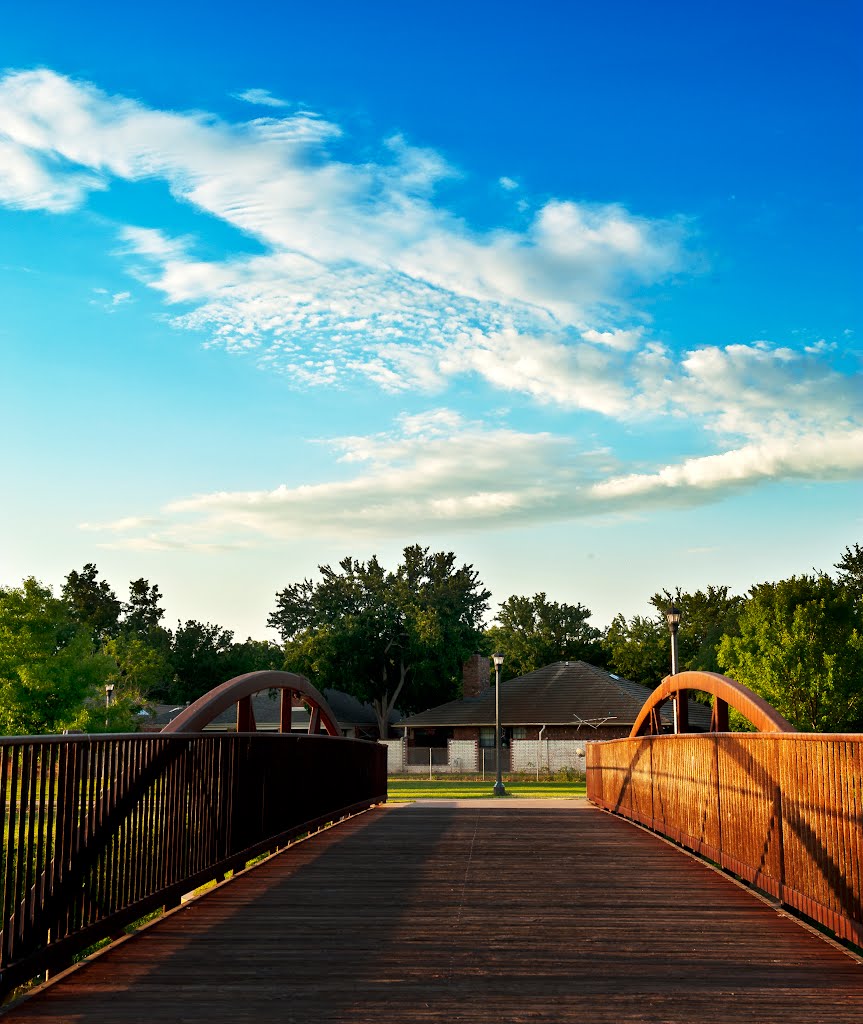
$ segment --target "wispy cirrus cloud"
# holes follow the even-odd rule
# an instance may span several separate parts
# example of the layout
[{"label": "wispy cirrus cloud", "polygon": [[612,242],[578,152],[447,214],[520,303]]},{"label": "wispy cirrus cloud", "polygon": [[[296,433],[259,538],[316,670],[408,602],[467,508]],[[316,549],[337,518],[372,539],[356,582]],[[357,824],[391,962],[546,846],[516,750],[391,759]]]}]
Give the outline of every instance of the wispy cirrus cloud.
[{"label": "wispy cirrus cloud", "polygon": [[[9,74],[0,81],[0,125],[16,171],[0,182],[0,201],[12,206],[67,211],[85,203],[90,190],[108,188],[113,179],[166,181],[175,199],[226,222],[260,243],[262,255],[233,254],[214,262],[195,257],[195,240],[129,225],[122,234],[137,275],[178,311],[175,326],[204,332],[214,344],[249,353],[302,385],[334,382],[364,373],[383,387],[434,387],[454,372],[484,373],[496,363],[482,353],[515,334],[538,366],[557,348],[580,376],[581,385],[560,390],[561,400],[577,404],[596,382],[586,376],[597,337],[613,339],[639,325],[633,294],[687,267],[686,226],[682,220],[641,218],[623,207],[550,199],[525,212],[520,226],[478,230],[436,199],[437,185],[460,174],[439,154],[394,135],[381,143],[375,158],[349,161],[328,148],[343,135],[341,127],[306,111],[233,124],[204,113],[162,111],[44,70]],[[275,109],[276,100],[263,90],[237,94]],[[476,358],[463,358],[471,338],[478,339]],[[543,382],[530,378],[528,394],[542,390]],[[410,375],[410,364],[438,370]]]},{"label": "wispy cirrus cloud", "polygon": [[266,89],[258,88],[250,88],[233,94],[232,95],[236,98],[251,104],[277,108],[284,108],[289,106],[288,102],[275,96]]},{"label": "wispy cirrus cloud", "polygon": [[850,480],[863,473],[863,428],[805,439],[767,441],[712,456],[690,459],[649,472],[622,474],[620,461],[606,449],[586,449],[569,437],[543,432],[522,432],[465,418],[447,408],[420,415],[402,416],[391,432],[331,439],[326,443],[338,460],[355,470],[351,476],[313,485],[299,484],[249,491],[228,491],[184,497],[168,504],[152,517],[87,526],[102,533],[106,547],[219,549],[303,537],[333,537],[349,532],[389,538],[408,529],[421,532],[447,527],[462,530],[495,528],[638,513],[659,506],[704,504],[769,480]]},{"label": "wispy cirrus cloud", "polygon": [[[10,208],[65,214],[85,206],[91,193],[109,189],[113,181],[165,183],[174,202],[230,225],[256,244],[205,259],[196,237],[129,223],[119,229],[123,259],[137,279],[162,297],[176,329],[203,333],[207,344],[242,353],[301,387],[335,386],[363,379],[384,390],[443,393],[460,377],[477,377],[503,393],[627,423],[679,420],[701,436],[697,452],[657,452],[648,463],[587,454],[567,438],[454,419],[402,420],[387,434],[330,441],[331,452],[357,470],[348,480],[183,498],[159,511],[151,524],[113,529],[118,542],[150,547],[249,543],[249,539],[345,529],[390,530],[399,522],[486,527],[626,511],[652,503],[713,501],[729,491],[776,479],[843,479],[860,475],[863,381],[859,370],[838,369],[834,344],[819,342],[792,348],[766,341],[685,347],[677,352],[659,340],[638,301],[648,290],[699,265],[688,248],[689,225],[681,218],[644,218],[622,206],[552,198],[530,204],[519,184],[519,220],[479,230],[439,198],[444,181],[456,190],[461,173],[438,153],[394,135],[354,157],[342,126],[308,111],[293,111],[263,90],[237,95],[269,108],[269,116],[233,123],[207,113],[160,110],[41,69],[0,78],[0,201]],[[511,192],[517,180],[501,176],[497,185]]]}]

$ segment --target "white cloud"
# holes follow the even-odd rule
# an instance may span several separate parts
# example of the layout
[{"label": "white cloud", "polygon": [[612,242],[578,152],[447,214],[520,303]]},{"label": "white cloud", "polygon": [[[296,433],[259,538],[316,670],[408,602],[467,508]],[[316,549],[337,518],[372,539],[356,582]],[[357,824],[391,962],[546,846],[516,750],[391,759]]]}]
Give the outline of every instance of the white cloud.
[{"label": "white cloud", "polygon": [[839,374],[822,352],[800,352],[762,342],[749,345],[736,344],[723,347],[706,347],[688,352],[682,360],[680,372],[665,396],[670,406],[696,417],[715,433],[758,439],[768,437],[793,438],[810,433],[817,436],[836,431],[849,430],[863,423],[863,374]]},{"label": "white cloud", "polygon": [[92,300],[92,304],[100,307],[110,313],[116,312],[117,308],[131,301],[132,297],[130,291],[125,291],[114,293],[110,293],[107,289],[101,288],[94,288],[93,291],[99,298]]},{"label": "white cloud", "polygon": [[[524,433],[467,421],[451,410],[439,409],[426,414],[402,417],[394,431],[379,435],[342,437],[327,443],[339,461],[356,468],[353,477],[315,485],[282,485],[271,490],[207,494],[178,500],[164,507],[159,516],[142,520],[142,532],[131,517],[101,526],[105,532],[115,534],[110,546],[191,546],[248,543],[250,538],[283,539],[288,537],[343,534],[348,521],[353,531],[383,534],[408,524],[416,531],[443,524],[482,527],[554,514],[573,491],[584,468],[575,469],[572,441],[544,433]],[[590,466],[598,456],[583,453],[584,466]]]},{"label": "white cloud", "polygon": [[287,107],[289,104],[285,101],[273,95],[267,90],[259,88],[251,88],[241,92],[232,94],[236,98],[251,104],[278,108]]},{"label": "white cloud", "polygon": [[72,172],[49,153],[41,154],[3,138],[0,129],[0,202],[11,207],[21,209],[41,209],[55,213],[67,212],[78,207],[88,192],[106,187],[103,180],[94,173]]},{"label": "white cloud", "polygon": [[863,428],[846,432],[775,439],[710,456],[688,459],[679,464],[669,465],[656,472],[630,474],[594,484],[591,489],[592,497],[623,506],[628,499],[642,507],[647,500],[690,503],[699,502],[768,480],[809,479],[813,480],[854,479],[863,474]]},{"label": "white cloud", "polygon": [[511,191],[519,188],[519,183],[510,177],[506,176],[501,176],[498,180],[499,185],[506,191]]},{"label": "white cloud", "polygon": [[[41,69],[0,77],[0,202],[14,208],[68,212],[85,204],[90,191],[107,189],[112,180],[164,182],[173,199],[236,228],[260,250],[202,259],[197,239],[128,224],[120,230],[121,255],[136,278],[164,297],[177,328],[203,332],[208,344],[247,354],[298,386],[337,385],[364,377],[387,391],[443,392],[458,377],[475,375],[499,390],[570,410],[585,410],[623,421],[675,418],[706,431],[717,452],[707,460],[667,457],[601,482],[590,492],[563,487],[574,514],[641,495],[697,495],[785,475],[813,475],[824,452],[827,475],[859,471],[843,439],[856,437],[863,421],[862,376],[836,369],[833,345],[819,340],[801,350],[766,342],[696,346],[677,354],[655,337],[632,297],[688,267],[685,222],[641,217],[617,204],[596,205],[552,198],[525,217],[523,228],[476,229],[438,199],[441,182],[457,182],[459,174],[440,154],[394,135],[351,163],[341,127],[306,110],[230,123],[206,113],[162,111]],[[434,499],[408,465],[422,465],[441,442],[426,436],[420,444],[403,423],[399,443],[411,451],[392,467],[393,449],[374,439],[341,455],[354,459],[370,445],[405,489],[375,502],[385,483],[374,468],[347,483],[207,499],[207,507],[228,509],[279,529],[308,506],[323,524],[341,522],[343,504],[328,510],[327,494],[356,496],[368,522],[393,522],[394,513],[488,522],[507,516],[550,514],[556,503],[548,488],[534,490],[530,480],[560,481],[541,454],[562,449],[543,435],[498,434],[495,444],[540,452],[531,477],[503,492],[491,482],[467,485],[445,472]],[[482,455],[488,431],[461,424],[449,439],[468,437]],[[254,89],[240,95],[274,109],[281,101]],[[103,300],[114,309],[131,296],[117,291]],[[447,468],[441,453],[429,465]]]},{"label": "white cloud", "polygon": [[637,512],[664,505],[693,505],[720,500],[730,493],[774,480],[840,480],[858,478],[863,472],[863,429],[817,436],[770,440],[706,457],[687,459],[654,471],[621,473],[619,465],[606,449],[591,450],[566,437],[543,432],[522,432],[468,420],[444,407],[420,415],[402,416],[392,432],[344,437],[325,442],[338,462],[351,469],[349,475],[318,484],[282,484],[271,489],[217,492],[182,498],[167,504],[157,516],[125,519],[95,527],[112,536],[109,547],[218,549],[304,537],[342,537],[346,531],[388,538],[441,528],[487,529]]},{"label": "white cloud", "polygon": [[[232,124],[206,114],[160,111],[44,70],[9,74],[0,81],[0,129],[20,171],[0,185],[0,202],[66,211],[85,202],[89,189],[104,188],[111,179],[165,181],[175,198],[224,221],[261,243],[263,256],[230,256],[217,262],[197,259],[195,239],[172,239],[166,231],[127,226],[122,239],[135,259],[135,274],[172,304],[188,306],[173,319],[176,326],[205,332],[213,343],[238,351],[254,350],[258,359],[301,384],[336,382],[363,373],[387,388],[439,387],[455,370],[481,374],[507,388],[519,386],[494,355],[497,348],[523,345],[527,394],[577,405],[602,383],[585,376],[596,344],[621,347],[632,328],[631,290],[661,280],[685,265],[683,224],[637,217],[624,208],[551,200],[538,209],[523,231],[499,229],[477,231],[434,199],[438,184],[459,174],[439,153],[411,145],[398,134],[384,141],[380,159],[350,163],[332,156],[327,147],[342,129],[308,111]],[[571,363],[579,382],[561,382],[554,376]],[[246,91],[241,97],[274,105],[265,91]]]},{"label": "white cloud", "polygon": [[582,338],[595,344],[603,345],[616,350],[625,351],[630,351],[638,347],[642,339],[644,332],[644,327],[638,327],[627,330],[623,329],[600,331],[592,329],[586,329],[581,332]]}]

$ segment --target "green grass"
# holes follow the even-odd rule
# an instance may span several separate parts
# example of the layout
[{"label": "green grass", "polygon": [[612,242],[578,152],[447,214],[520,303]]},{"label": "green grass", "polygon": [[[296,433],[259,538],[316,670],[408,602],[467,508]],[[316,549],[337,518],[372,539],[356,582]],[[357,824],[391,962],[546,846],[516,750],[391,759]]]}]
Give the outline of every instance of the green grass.
[{"label": "green grass", "polygon": [[[392,778],[388,780],[388,801],[393,802],[407,802],[426,799],[433,800],[448,799],[478,799],[492,796],[493,778],[482,781],[472,780],[432,779],[410,778]],[[509,780],[505,778],[504,783],[508,795],[514,798],[524,797],[552,799],[580,797],[585,796],[585,783],[583,779],[568,781],[541,781]]]}]

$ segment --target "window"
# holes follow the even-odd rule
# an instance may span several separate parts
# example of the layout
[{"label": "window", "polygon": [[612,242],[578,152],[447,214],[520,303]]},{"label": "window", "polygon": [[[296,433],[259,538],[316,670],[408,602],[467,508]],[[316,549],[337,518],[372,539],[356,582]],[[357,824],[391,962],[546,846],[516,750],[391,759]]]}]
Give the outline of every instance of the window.
[{"label": "window", "polygon": [[483,748],[495,748],[495,727],[481,727],[479,730],[479,745]]},{"label": "window", "polygon": [[528,738],[528,731],[527,727],[513,727],[512,732],[512,738],[515,740],[524,740]]}]

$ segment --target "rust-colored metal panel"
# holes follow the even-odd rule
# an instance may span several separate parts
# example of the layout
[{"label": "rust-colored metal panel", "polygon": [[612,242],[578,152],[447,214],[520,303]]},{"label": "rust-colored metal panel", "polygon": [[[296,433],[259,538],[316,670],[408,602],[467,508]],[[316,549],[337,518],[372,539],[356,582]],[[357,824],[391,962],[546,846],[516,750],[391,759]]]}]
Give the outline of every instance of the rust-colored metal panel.
[{"label": "rust-colored metal panel", "polygon": [[651,828],[712,860],[836,932],[841,937],[863,945],[863,736],[779,733],[644,736],[587,745],[588,798],[597,805],[642,823],[648,823],[638,796],[651,787],[653,804],[649,822]]}]

